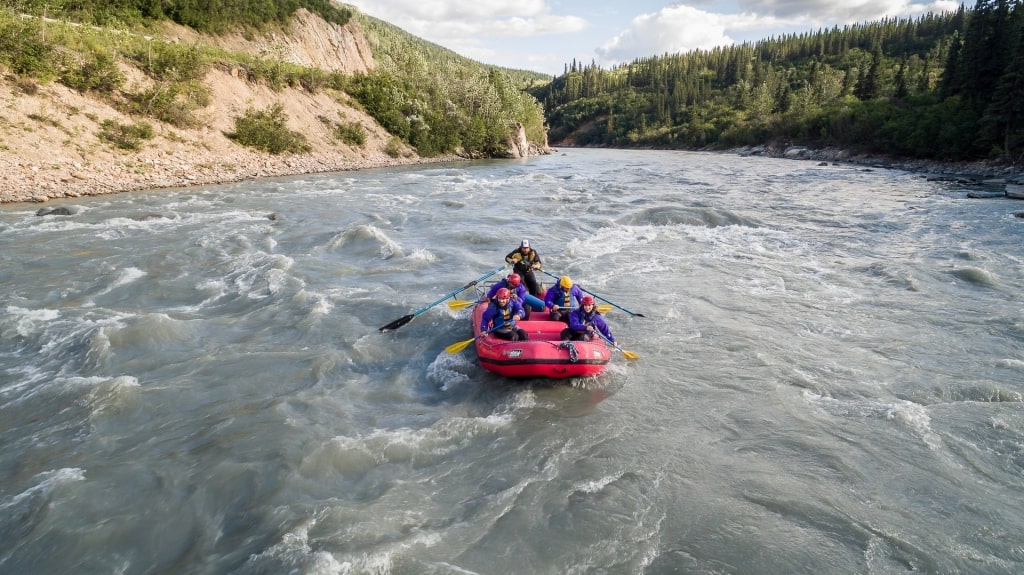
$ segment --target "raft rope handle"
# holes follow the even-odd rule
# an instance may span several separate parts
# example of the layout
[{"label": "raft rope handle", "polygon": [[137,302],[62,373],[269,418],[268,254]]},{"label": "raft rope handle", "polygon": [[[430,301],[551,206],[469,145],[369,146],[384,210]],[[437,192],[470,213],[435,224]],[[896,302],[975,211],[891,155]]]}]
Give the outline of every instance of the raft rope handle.
[{"label": "raft rope handle", "polygon": [[569,359],[571,363],[576,363],[578,360],[578,352],[574,345],[572,341],[565,341],[560,344],[560,346],[558,347],[567,349],[569,353]]}]

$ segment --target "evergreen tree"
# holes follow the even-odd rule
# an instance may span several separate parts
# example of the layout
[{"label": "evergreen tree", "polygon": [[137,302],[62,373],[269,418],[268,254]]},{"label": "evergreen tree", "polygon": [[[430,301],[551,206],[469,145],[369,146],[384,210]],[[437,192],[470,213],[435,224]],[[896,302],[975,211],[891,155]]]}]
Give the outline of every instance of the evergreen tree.
[{"label": "evergreen tree", "polygon": [[906,77],[906,71],[908,66],[906,57],[905,56],[899,65],[895,80],[895,89],[894,96],[900,99],[905,99],[909,93]]},{"label": "evergreen tree", "polygon": [[999,79],[990,103],[983,118],[982,138],[981,145],[989,144],[1000,147],[1003,155],[1010,159],[1024,158],[1024,100],[1021,96],[1024,92],[1024,8],[1018,7],[1011,29],[1016,39],[1016,47],[1012,59]]}]

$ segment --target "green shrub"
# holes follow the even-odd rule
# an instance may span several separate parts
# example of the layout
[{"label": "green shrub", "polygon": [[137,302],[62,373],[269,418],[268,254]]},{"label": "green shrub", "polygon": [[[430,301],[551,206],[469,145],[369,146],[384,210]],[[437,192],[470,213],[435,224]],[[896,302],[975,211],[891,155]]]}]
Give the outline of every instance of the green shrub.
[{"label": "green shrub", "polygon": [[45,80],[51,79],[57,75],[58,63],[53,46],[45,40],[42,31],[42,26],[36,19],[23,19],[8,12],[0,12],[0,63],[7,65],[15,75],[39,78]]},{"label": "green shrub", "polygon": [[343,122],[334,126],[334,136],[339,140],[348,145],[352,146],[361,147],[365,145],[366,139],[366,132],[364,127],[358,122]]},{"label": "green shrub", "polygon": [[179,82],[161,82],[143,91],[126,95],[128,100],[121,107],[126,113],[147,116],[180,128],[194,127],[199,123],[194,111],[209,105],[211,99],[210,88],[198,80],[191,80]]},{"label": "green shrub", "polygon": [[106,52],[96,52],[89,55],[88,59],[79,64],[66,67],[59,75],[59,81],[66,86],[80,92],[94,91],[108,94],[117,90],[124,84],[125,78],[118,68],[113,56]]},{"label": "green shrub", "polygon": [[110,143],[120,149],[136,151],[141,149],[143,140],[148,140],[154,138],[154,132],[152,126],[145,122],[130,124],[123,124],[111,119],[102,121],[100,128],[99,137],[102,141]]},{"label": "green shrub", "polygon": [[384,152],[391,157],[394,158],[402,157],[404,154],[404,147],[402,142],[399,138],[392,136],[385,147]]},{"label": "green shrub", "polygon": [[156,41],[150,41],[144,46],[140,47],[129,56],[148,76],[159,81],[187,82],[193,80],[201,80],[212,65],[210,59],[198,46]]},{"label": "green shrub", "polygon": [[296,83],[309,93],[314,94],[322,90],[328,86],[329,80],[328,74],[322,70],[315,68],[302,68],[294,74],[296,80],[290,84],[293,85]]},{"label": "green shrub", "polygon": [[278,103],[265,110],[248,109],[243,116],[235,119],[235,132],[224,134],[241,144],[274,154],[279,154],[285,152],[300,153],[309,151],[310,147],[307,143],[305,136],[300,133],[288,129],[286,125],[287,118],[282,105]]},{"label": "green shrub", "polygon": [[60,124],[55,120],[43,114],[39,113],[29,113],[27,117],[37,122],[59,128]]}]

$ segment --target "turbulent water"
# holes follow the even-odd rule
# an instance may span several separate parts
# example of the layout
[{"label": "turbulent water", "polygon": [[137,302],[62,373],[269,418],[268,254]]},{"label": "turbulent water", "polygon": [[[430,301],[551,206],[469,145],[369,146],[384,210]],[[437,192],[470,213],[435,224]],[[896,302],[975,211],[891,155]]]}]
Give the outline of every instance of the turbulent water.
[{"label": "turbulent water", "polygon": [[[0,207],[0,573],[488,574],[1017,573],[1024,571],[1024,221],[1014,216],[1024,202],[966,199],[966,188],[899,171],[724,155],[571,149],[541,158],[339,173],[53,202],[71,215],[36,216],[37,204]],[[606,317],[623,350],[599,378],[563,382],[505,380],[478,367],[472,346],[453,356],[444,347],[471,337],[467,311],[429,304],[497,268],[523,237],[531,239],[551,275],[564,275],[616,305]],[[383,335],[377,328],[416,311],[411,323]]]}]

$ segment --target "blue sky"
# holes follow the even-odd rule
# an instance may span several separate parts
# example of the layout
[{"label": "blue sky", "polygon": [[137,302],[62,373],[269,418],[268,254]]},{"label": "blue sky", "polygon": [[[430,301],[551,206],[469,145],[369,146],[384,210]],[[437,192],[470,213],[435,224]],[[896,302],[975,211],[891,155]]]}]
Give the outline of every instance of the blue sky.
[{"label": "blue sky", "polygon": [[681,2],[650,0],[615,1],[605,0],[520,0],[516,1],[460,0],[346,0],[365,13],[387,21],[415,35],[451,49],[464,56],[485,63],[552,74],[562,74],[565,63],[575,60],[609,67],[639,57],[689,51],[756,40],[789,33],[798,33],[892,17],[910,17],[955,10],[961,2],[952,0],[917,1],[911,0],[696,0]]}]

